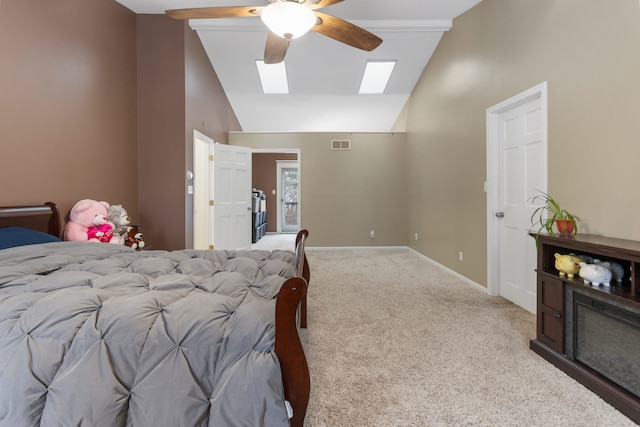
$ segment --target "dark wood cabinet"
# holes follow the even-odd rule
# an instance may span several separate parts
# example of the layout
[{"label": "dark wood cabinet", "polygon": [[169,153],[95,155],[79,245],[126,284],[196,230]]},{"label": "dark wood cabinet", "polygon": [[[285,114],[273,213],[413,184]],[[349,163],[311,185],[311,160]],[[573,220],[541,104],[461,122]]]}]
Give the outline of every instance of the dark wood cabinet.
[{"label": "dark wood cabinet", "polygon": [[[581,339],[577,338],[579,334],[587,335],[577,327],[584,315],[584,304],[577,309],[577,300],[583,300],[585,296],[592,300],[594,306],[602,305],[627,312],[636,317],[640,316],[640,242],[579,234],[573,237],[564,237],[539,235],[537,266],[537,330],[536,339],[532,340],[530,345],[531,349],[596,393],[635,422],[640,424],[640,397],[638,389],[630,390],[619,384],[613,375],[608,375],[591,366],[580,355],[580,347]],[[612,281],[610,286],[592,286],[584,283],[578,275],[572,278],[561,276],[555,266],[555,253],[580,255],[620,264],[626,273],[621,283]],[[604,348],[604,358],[615,359],[620,354],[614,349]],[[637,378],[636,383],[640,382],[640,373],[631,370],[631,375]],[[640,337],[640,325],[637,325],[637,336]],[[619,347],[627,347],[624,341]],[[598,319],[597,313],[592,318]]]},{"label": "dark wood cabinet", "polygon": [[564,351],[564,289],[562,280],[545,273],[538,274],[537,283],[537,339],[554,350],[561,353]]}]

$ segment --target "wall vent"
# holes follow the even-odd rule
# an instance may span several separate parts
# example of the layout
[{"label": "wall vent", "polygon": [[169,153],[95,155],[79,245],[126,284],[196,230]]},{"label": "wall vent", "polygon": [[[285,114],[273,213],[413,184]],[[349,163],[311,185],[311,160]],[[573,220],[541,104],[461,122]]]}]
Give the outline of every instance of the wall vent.
[{"label": "wall vent", "polygon": [[331,140],[331,150],[350,150],[350,140]]}]

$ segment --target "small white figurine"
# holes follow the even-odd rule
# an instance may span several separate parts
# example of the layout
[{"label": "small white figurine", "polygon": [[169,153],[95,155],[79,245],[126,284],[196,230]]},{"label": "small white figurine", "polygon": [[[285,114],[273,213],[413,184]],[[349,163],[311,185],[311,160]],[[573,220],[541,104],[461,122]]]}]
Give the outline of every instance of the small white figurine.
[{"label": "small white figurine", "polygon": [[583,280],[585,284],[590,284],[593,286],[598,286],[601,284],[605,286],[610,286],[610,282],[612,277],[612,273],[610,269],[601,264],[587,264],[581,261],[579,275]]}]

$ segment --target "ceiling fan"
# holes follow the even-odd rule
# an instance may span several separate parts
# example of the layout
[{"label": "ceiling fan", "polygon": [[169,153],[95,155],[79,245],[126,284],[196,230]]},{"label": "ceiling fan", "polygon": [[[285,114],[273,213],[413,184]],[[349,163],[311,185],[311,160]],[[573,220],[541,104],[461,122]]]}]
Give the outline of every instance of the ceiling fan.
[{"label": "ceiling fan", "polygon": [[270,4],[266,6],[244,6],[212,7],[168,10],[164,11],[170,17],[176,19],[231,18],[260,16],[269,30],[264,55],[264,63],[273,64],[283,61],[291,40],[301,36],[311,29],[325,36],[359,49],[371,51],[382,43],[382,39],[362,28],[334,16],[320,12],[316,10],[344,1],[342,0],[267,0]]}]

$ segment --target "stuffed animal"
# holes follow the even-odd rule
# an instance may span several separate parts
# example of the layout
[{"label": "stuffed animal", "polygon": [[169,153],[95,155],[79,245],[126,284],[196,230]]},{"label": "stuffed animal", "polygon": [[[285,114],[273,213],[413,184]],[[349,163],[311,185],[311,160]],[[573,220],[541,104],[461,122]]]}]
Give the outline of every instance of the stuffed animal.
[{"label": "stuffed animal", "polygon": [[141,226],[135,225],[131,225],[126,227],[127,231],[127,235],[125,238],[124,244],[138,251],[143,249],[145,245],[140,227]]},{"label": "stuffed animal", "polygon": [[69,220],[65,228],[64,239],[68,241],[87,241],[117,243],[121,243],[120,237],[113,234],[114,224],[107,222],[107,209],[109,205],[107,202],[88,199],[83,199],[76,203],[70,211]]},{"label": "stuffed animal", "polygon": [[111,204],[107,209],[107,218],[108,222],[114,224],[114,228],[113,233],[120,236],[122,243],[124,243],[124,240],[127,234],[127,227],[130,223],[130,218],[129,218],[126,210],[119,204]]}]

